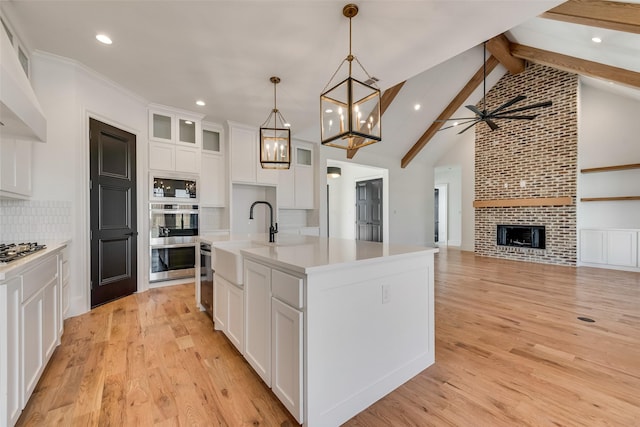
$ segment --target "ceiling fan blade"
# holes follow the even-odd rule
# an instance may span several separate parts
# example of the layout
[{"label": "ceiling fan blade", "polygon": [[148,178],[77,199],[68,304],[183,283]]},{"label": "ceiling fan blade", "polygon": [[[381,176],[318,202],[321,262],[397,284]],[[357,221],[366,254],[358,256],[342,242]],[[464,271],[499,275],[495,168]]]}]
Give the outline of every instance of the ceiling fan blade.
[{"label": "ceiling fan blade", "polygon": [[492,131],[494,131],[499,128],[498,127],[492,120],[489,119],[485,120],[485,121],[489,127],[490,127]]},{"label": "ceiling fan blade", "polygon": [[543,102],[526,106],[521,107],[506,111],[501,112],[502,115],[516,112],[523,111],[535,108],[548,107],[552,105],[552,101],[545,101],[547,102]]},{"label": "ceiling fan blade", "polygon": [[526,99],[526,96],[519,95],[497,108],[488,114],[490,116],[516,103],[525,99]]},{"label": "ceiling fan blade", "polygon": [[473,122],[477,122],[481,121],[477,119],[472,119],[461,123],[455,124],[457,125],[452,125],[439,129],[439,131],[440,131],[463,125],[469,123]]},{"label": "ceiling fan blade", "polygon": [[465,128],[459,132],[457,133],[460,134],[461,134],[465,132],[469,129],[476,125],[478,123],[482,121],[483,120],[478,120],[474,123],[473,123]]},{"label": "ceiling fan blade", "polygon": [[452,118],[440,120],[434,120],[434,122],[442,122],[460,120],[474,120],[478,118],[476,117],[466,117],[462,118]]},{"label": "ceiling fan blade", "polygon": [[465,107],[467,108],[476,114],[480,117],[483,117],[484,113],[477,108],[476,106],[472,105],[466,105]]},{"label": "ceiling fan blade", "polygon": [[495,119],[511,119],[528,120],[532,120],[538,116],[539,115],[530,115],[514,116],[510,116],[499,115],[492,117]]}]

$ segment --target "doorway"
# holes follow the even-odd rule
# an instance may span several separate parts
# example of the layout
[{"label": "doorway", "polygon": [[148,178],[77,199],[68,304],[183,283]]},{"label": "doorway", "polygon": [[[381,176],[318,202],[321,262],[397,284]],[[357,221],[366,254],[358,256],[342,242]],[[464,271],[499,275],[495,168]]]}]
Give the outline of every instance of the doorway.
[{"label": "doorway", "polygon": [[136,205],[136,138],[133,134],[90,118],[90,208],[91,268],[91,308],[133,293],[137,290],[137,236]]},{"label": "doorway", "polygon": [[448,188],[447,184],[436,184],[434,191],[434,237],[434,241],[437,246],[446,246],[448,241]]},{"label": "doorway", "polygon": [[383,241],[382,227],[383,225],[382,208],[383,204],[383,182],[382,178],[356,182],[356,239],[361,240],[379,242]]}]

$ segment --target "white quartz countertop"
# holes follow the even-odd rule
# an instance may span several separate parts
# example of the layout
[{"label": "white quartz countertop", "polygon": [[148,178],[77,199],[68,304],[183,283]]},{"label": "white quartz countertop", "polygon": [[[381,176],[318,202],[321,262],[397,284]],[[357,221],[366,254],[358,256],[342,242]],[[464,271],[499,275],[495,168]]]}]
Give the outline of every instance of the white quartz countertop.
[{"label": "white quartz countertop", "polygon": [[64,248],[68,242],[63,242],[52,244],[47,244],[47,248],[34,253],[7,264],[0,265],[0,281],[2,281],[6,278],[13,276],[30,267],[31,264],[48,255],[56,252]]},{"label": "white quartz countertop", "polygon": [[269,243],[267,234],[256,235],[204,235],[199,237],[201,241],[210,243],[215,247],[216,243],[229,242],[251,242],[255,247],[241,249],[240,252],[247,258],[254,259],[304,274],[356,263],[369,262],[379,262],[386,258],[404,256],[412,254],[431,253],[439,252],[437,248],[431,247],[400,245],[391,245],[382,243],[300,235],[276,235],[276,243]]}]

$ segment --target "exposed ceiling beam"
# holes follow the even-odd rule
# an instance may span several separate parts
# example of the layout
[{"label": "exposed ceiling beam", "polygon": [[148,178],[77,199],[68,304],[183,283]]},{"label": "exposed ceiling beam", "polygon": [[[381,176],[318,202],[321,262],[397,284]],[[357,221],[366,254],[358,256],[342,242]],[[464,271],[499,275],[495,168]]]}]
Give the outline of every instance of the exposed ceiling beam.
[{"label": "exposed ceiling beam", "polygon": [[[386,110],[391,104],[395,98],[406,81],[404,81],[388,89],[382,94],[380,104],[380,118]],[[352,159],[358,151],[358,147],[354,149],[347,149],[347,158]],[[356,138],[357,144],[364,138]]]},{"label": "exposed ceiling beam", "polygon": [[[469,81],[435,120],[447,120],[457,111],[484,79],[484,64],[473,76]],[[445,122],[434,121],[425,132],[405,155],[402,159],[400,167],[405,168],[426,145],[443,125]],[[488,74],[498,65],[499,61],[492,55],[486,60],[486,73]]]},{"label": "exposed ceiling beam", "polygon": [[513,43],[510,45],[512,55],[525,60],[581,75],[603,79],[619,83],[625,85],[640,88],[640,73],[586,60],[518,44]]},{"label": "exposed ceiling beam", "polygon": [[490,53],[512,74],[518,74],[525,70],[525,61],[512,55],[510,51],[509,41],[504,34],[501,34],[492,38],[486,42],[486,46]]},{"label": "exposed ceiling beam", "polygon": [[597,0],[570,0],[542,14],[541,17],[566,22],[620,31],[640,34],[640,4]]}]

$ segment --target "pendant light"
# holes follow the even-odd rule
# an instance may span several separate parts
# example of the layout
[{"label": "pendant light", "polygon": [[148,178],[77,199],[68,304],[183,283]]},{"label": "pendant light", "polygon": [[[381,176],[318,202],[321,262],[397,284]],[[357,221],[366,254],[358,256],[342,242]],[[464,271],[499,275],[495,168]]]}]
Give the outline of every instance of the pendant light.
[{"label": "pendant light", "polygon": [[[380,90],[375,86],[376,79],[370,76],[356,57],[351,54],[351,20],[358,14],[358,7],[354,4],[349,4],[343,7],[343,15],[349,19],[349,54],[341,63],[325,87],[320,97],[321,119],[321,144],[346,149],[357,149],[381,140],[380,109]],[[348,63],[348,78],[331,87],[333,80],[345,63]],[[352,66],[354,60],[368,78],[363,82],[352,77]]]},{"label": "pendant light", "polygon": [[263,169],[290,169],[290,130],[289,125],[277,108],[276,85],[281,81],[279,77],[274,76],[269,79],[274,85],[274,107],[264,123],[260,128],[260,164]]}]

